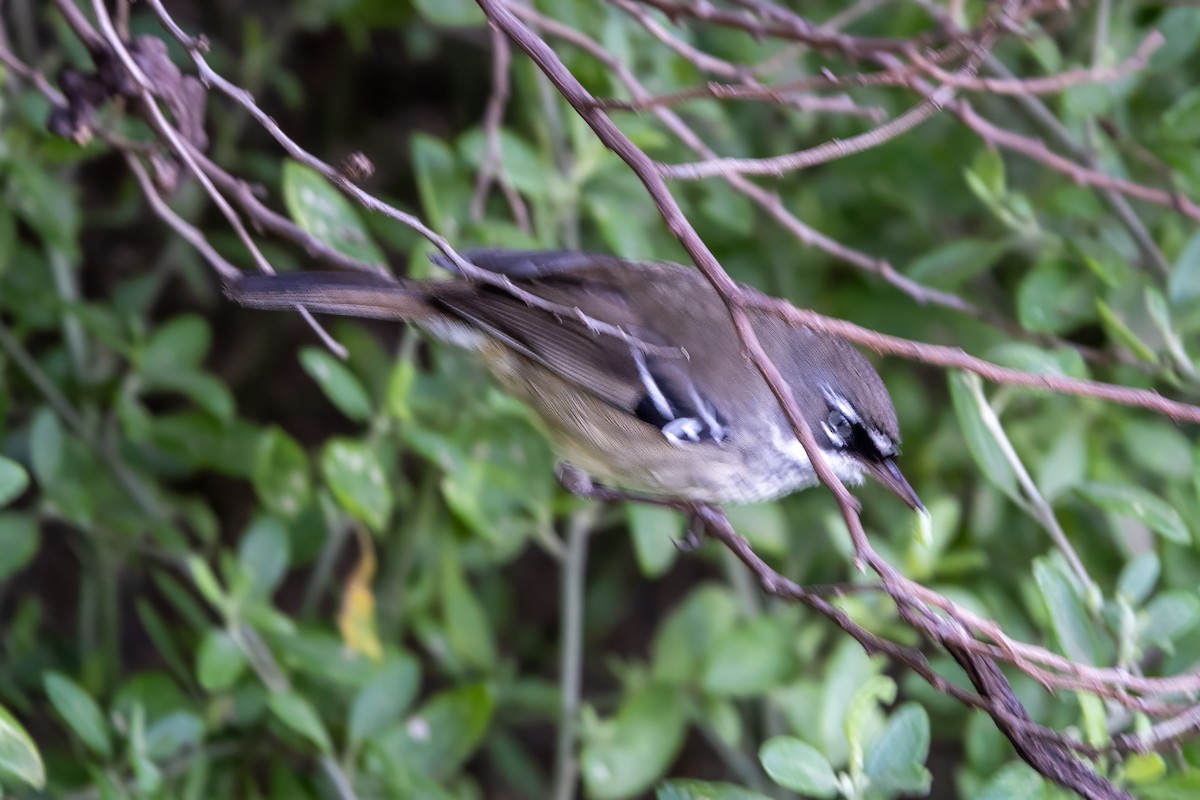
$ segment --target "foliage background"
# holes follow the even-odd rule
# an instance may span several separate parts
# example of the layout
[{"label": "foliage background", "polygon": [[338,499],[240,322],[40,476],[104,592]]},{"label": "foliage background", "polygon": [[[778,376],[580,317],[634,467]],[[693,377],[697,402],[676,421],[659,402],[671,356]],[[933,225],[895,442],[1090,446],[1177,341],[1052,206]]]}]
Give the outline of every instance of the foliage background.
[{"label": "foliage background", "polygon": [[[5,80],[0,176],[7,202],[0,215],[0,700],[38,745],[49,797],[552,797],[564,711],[560,659],[583,660],[580,766],[583,790],[594,798],[791,796],[783,786],[821,796],[888,797],[929,787],[935,797],[1054,796],[981,715],[968,712],[863,652],[821,619],[765,601],[746,572],[715,547],[681,557],[672,543],[680,520],[649,508],[588,508],[561,494],[538,426],[467,357],[388,326],[340,321],[330,327],[352,354],[343,366],[321,349],[296,315],[250,313],[225,304],[213,274],[149,212],[121,160],[97,143],[82,148],[45,133],[46,102],[10,78]],[[1137,208],[1172,269],[1157,275],[1097,194],[1027,161],[997,154],[951,119],[937,118],[888,145],[778,181],[782,201],[813,227],[1017,323],[1017,335],[953,312],[928,307],[797,242],[718,180],[678,187],[685,209],[733,276],[823,312],[901,336],[958,345],[1004,364],[1156,388],[1195,400],[1200,248],[1193,223],[1165,208]],[[906,433],[905,471],[934,514],[932,545],[916,542],[911,517],[875,485],[860,490],[873,540],[910,575],[1001,622],[1010,634],[1054,647],[1077,660],[1176,675],[1200,660],[1200,504],[1193,465],[1196,431],[1099,402],[995,389],[989,404],[1101,590],[1090,598],[1053,550],[964,383],[953,394],[940,370],[891,361],[880,364]],[[531,207],[534,235],[521,234],[497,194],[477,221],[467,212],[484,143],[479,123],[491,83],[487,35],[471,2],[308,0],[292,4],[170,3],[177,20],[211,37],[213,66],[254,93],[287,132],[329,161],[362,150],[378,167],[367,188],[419,214],[457,245],[576,246],[633,257],[684,260],[636,181],[517,56],[504,132],[504,168]],[[1119,60],[1154,27],[1168,40],[1141,74],[1108,86],[1080,86],[1046,101],[1069,131],[1094,148],[1104,170],[1196,194],[1200,173],[1199,9],[1102,2],[1071,14],[1069,26],[998,51],[1020,75]],[[734,523],[781,572],[804,584],[847,580],[854,572],[831,498],[815,491],[733,512]],[[694,103],[687,118],[724,153],[773,154],[860,131],[864,121],[742,104]],[[214,160],[262,185],[299,219],[331,201],[243,114],[215,101],[208,117]],[[589,0],[561,0],[545,10],[603,41],[656,90],[690,86],[704,79],[612,7]],[[47,3],[11,2],[2,8],[13,51],[48,74],[88,61]],[[1051,696],[1016,674],[1017,690],[1037,719],[1099,743],[1140,722],[1090,696]],[[1102,765],[1141,797],[1187,797],[1197,790],[1193,745],[1173,754]],[[371,217],[361,223],[399,271],[427,275],[426,244],[396,225]],[[233,236],[191,183],[171,199],[229,258],[246,263]],[[27,797],[38,768],[12,722],[5,722],[5,790]],[[919,7],[895,3],[868,17],[855,31],[902,37],[927,24]],[[891,606],[866,594],[843,603],[874,630],[905,638]],[[622,126],[657,158],[684,160],[648,117],[626,115]],[[712,35],[701,43],[731,60],[757,62],[770,54],[747,37]],[[609,76],[585,55],[559,48],[596,93],[618,93]],[[1022,130],[1036,130],[1011,99],[977,97],[978,108]],[[1090,365],[1052,336],[1124,357],[1125,365]],[[310,267],[304,255],[267,241],[269,258],[280,269]],[[879,89],[873,100],[897,113],[906,99]],[[133,31],[160,32],[135,5]],[[817,2],[803,12],[821,20],[840,6]]]}]

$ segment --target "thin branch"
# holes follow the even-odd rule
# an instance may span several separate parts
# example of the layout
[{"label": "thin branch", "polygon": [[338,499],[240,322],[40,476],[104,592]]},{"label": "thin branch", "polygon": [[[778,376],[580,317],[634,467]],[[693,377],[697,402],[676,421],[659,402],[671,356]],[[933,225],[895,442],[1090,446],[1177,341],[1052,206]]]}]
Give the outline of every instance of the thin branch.
[{"label": "thin branch", "polygon": [[861,344],[882,354],[894,355],[932,365],[965,370],[994,383],[1029,387],[1056,393],[1096,398],[1117,404],[1146,409],[1179,422],[1200,423],[1200,407],[1166,398],[1154,391],[1055,375],[1031,373],[998,365],[970,355],[959,348],[917,342],[876,332],[847,321],[830,318],[809,310],[796,308],[785,301],[748,289],[740,299],[747,307],[764,309],[795,325],[833,334]]},{"label": "thin branch", "polygon": [[511,49],[507,38],[492,26],[490,30],[490,40],[493,57],[493,88],[486,107],[483,123],[485,139],[485,148],[468,214],[473,221],[481,220],[488,191],[493,181],[499,185],[512,213],[517,226],[525,235],[532,232],[528,211],[523,199],[512,183],[504,166],[500,131],[510,91],[510,72]]},{"label": "thin branch", "polygon": [[1019,96],[1058,93],[1076,85],[1108,83],[1126,78],[1144,68],[1149,58],[1166,41],[1160,32],[1151,31],[1133,55],[1114,67],[1069,70],[1043,77],[999,79],[974,76],[941,68],[936,62],[917,51],[906,54],[913,64],[874,72],[839,75],[827,70],[820,74],[773,85],[755,85],[709,82],[705,85],[637,100],[599,99],[596,103],[604,108],[637,111],[706,99],[784,103],[792,93],[832,88],[895,87],[916,90],[913,73],[921,71],[960,91]]},{"label": "thin branch", "polygon": [[567,527],[566,544],[561,570],[560,701],[557,741],[553,773],[554,783],[553,799],[558,800],[573,800],[578,777],[579,763],[576,750],[581,702],[582,668],[584,661],[583,642],[584,592],[586,584],[586,569],[588,541],[596,519],[597,506],[589,505],[572,515]]},{"label": "thin branch", "polygon": [[834,139],[814,147],[792,153],[766,158],[721,158],[691,163],[663,164],[658,167],[663,177],[676,180],[697,180],[734,173],[745,175],[765,175],[782,177],[785,173],[804,169],[878,147],[885,142],[911,130],[936,115],[954,97],[954,89],[942,86],[934,94],[899,116],[870,130],[847,139]]},{"label": "thin branch", "polygon": [[[720,176],[732,187],[756,203],[805,246],[815,247],[863,271],[876,275],[922,304],[934,304],[972,315],[980,315],[979,310],[956,295],[925,286],[898,272],[888,261],[857,251],[808,226],[786,208],[778,195],[737,174],[728,174]],[[627,66],[591,38],[524,5],[514,5],[512,11],[530,24],[589,53],[609,67],[635,97],[650,97],[649,93]],[[652,112],[686,145],[703,158],[710,159],[717,156],[678,115],[667,109],[656,109]]]},{"label": "thin branch", "polygon": [[975,77],[949,72],[925,57],[916,49],[906,55],[918,69],[943,84],[962,90],[999,95],[1031,95],[1059,93],[1071,87],[1086,84],[1112,83],[1126,78],[1145,67],[1151,55],[1165,43],[1165,38],[1161,32],[1154,30],[1149,33],[1138,47],[1134,54],[1119,64],[1108,68],[1093,67],[1069,70],[1052,75],[1036,78],[1014,79],[1000,79],[984,77]]},{"label": "thin branch", "polygon": [[668,48],[696,66],[701,71],[744,82],[754,82],[749,68],[726,61],[703,51],[677,37],[646,12],[639,3],[632,0],[607,0],[612,4],[631,16],[652,36]]},{"label": "thin branch", "polygon": [[793,20],[764,22],[750,14],[726,11],[708,2],[691,3],[674,0],[638,0],[644,4],[658,9],[672,19],[691,18],[743,31],[758,39],[773,38],[799,42],[815,50],[840,53],[850,58],[861,57],[868,53],[885,52],[902,52],[908,48],[926,46],[933,41],[934,36],[924,35],[908,39],[851,36],[820,26],[813,25],[804,20]]},{"label": "thin branch", "polygon": [[187,35],[167,13],[160,0],[147,0],[166,30],[184,47],[204,82],[220,91],[246,110],[280,145],[292,158],[320,173],[342,191],[368,210],[384,215],[416,231],[440,251],[458,273],[470,280],[497,286],[529,305],[555,315],[578,320],[593,333],[612,336],[644,352],[665,357],[678,358],[684,355],[676,348],[664,348],[643,341],[623,328],[589,317],[579,309],[551,303],[516,285],[508,277],[476,267],[462,258],[447,240],[414,215],[403,211],[371,195],[330,165],[304,149],[282,130],[276,122],[259,107],[250,93],[235,85],[211,68],[203,55],[203,41]]},{"label": "thin branch", "polygon": [[[259,268],[268,274],[274,271],[242,223],[240,218],[196,163],[191,151],[159,108],[153,87],[118,35],[103,0],[93,0],[93,8],[102,34],[101,41],[106,43],[121,62],[136,86],[144,108],[149,115],[147,120],[160,136],[168,142],[175,153],[195,177],[235,231]],[[344,359],[347,355],[345,348],[335,341],[305,308],[300,310],[305,320],[332,352]],[[60,11],[65,7],[74,7],[64,0],[59,5]],[[69,22],[78,18],[64,11]],[[80,28],[75,32],[87,41]],[[81,21],[85,29],[90,30],[85,19]],[[210,259],[215,267],[218,262]],[[174,220],[182,221],[172,214]],[[163,216],[170,223],[171,218]],[[166,206],[160,203],[158,208]]]}]

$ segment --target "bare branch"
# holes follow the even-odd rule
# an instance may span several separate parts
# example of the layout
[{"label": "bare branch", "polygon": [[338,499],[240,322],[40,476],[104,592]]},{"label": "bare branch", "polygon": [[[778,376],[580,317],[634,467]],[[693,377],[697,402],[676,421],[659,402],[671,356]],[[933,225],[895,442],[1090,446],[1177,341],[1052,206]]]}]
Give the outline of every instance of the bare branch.
[{"label": "bare branch", "polygon": [[477,221],[481,219],[488,190],[493,180],[500,186],[518,227],[523,233],[530,234],[532,230],[526,205],[509,178],[503,163],[500,131],[510,91],[509,66],[511,59],[510,45],[506,37],[493,27],[489,30],[493,57],[493,88],[486,107],[483,125],[485,137],[485,149],[469,211],[471,219]]}]

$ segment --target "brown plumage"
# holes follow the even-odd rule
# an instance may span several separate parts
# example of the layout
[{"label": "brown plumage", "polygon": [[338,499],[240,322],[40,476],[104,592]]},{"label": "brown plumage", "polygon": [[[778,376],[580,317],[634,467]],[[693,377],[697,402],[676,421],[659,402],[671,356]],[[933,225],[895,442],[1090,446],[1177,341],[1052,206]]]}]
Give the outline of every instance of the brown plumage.
[{"label": "brown plumage", "polygon": [[[602,483],[671,499],[713,502],[750,502],[774,497],[815,484],[814,472],[762,377],[744,356],[723,302],[698,271],[674,264],[628,262],[609,256],[578,253],[483,250],[464,253],[465,259],[556,305],[578,309],[589,317],[623,328],[636,339],[655,346],[650,353],[615,336],[592,333],[582,321],[534,308],[500,288],[455,277],[433,281],[396,280],[352,273],[299,273],[246,276],[226,287],[230,298],[249,307],[282,309],[302,304],[315,312],[410,321],[440,339],[478,352],[504,387],[527,402],[546,421],[564,458]],[[787,380],[833,468],[845,480],[856,481],[869,471],[914,508],[920,503],[895,466],[900,432],[891,400],[876,371],[861,353],[843,339],[796,328],[763,313],[752,317],[757,337]]]}]

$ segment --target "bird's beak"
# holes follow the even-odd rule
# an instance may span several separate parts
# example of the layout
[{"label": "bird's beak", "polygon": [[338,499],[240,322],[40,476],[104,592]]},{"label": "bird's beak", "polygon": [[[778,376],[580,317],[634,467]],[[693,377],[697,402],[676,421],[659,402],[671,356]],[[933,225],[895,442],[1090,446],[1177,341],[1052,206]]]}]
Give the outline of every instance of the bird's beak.
[{"label": "bird's beak", "polygon": [[865,463],[866,468],[872,476],[897,496],[907,505],[916,511],[925,512],[925,508],[915,491],[906,480],[893,458],[886,458],[880,461]]}]

